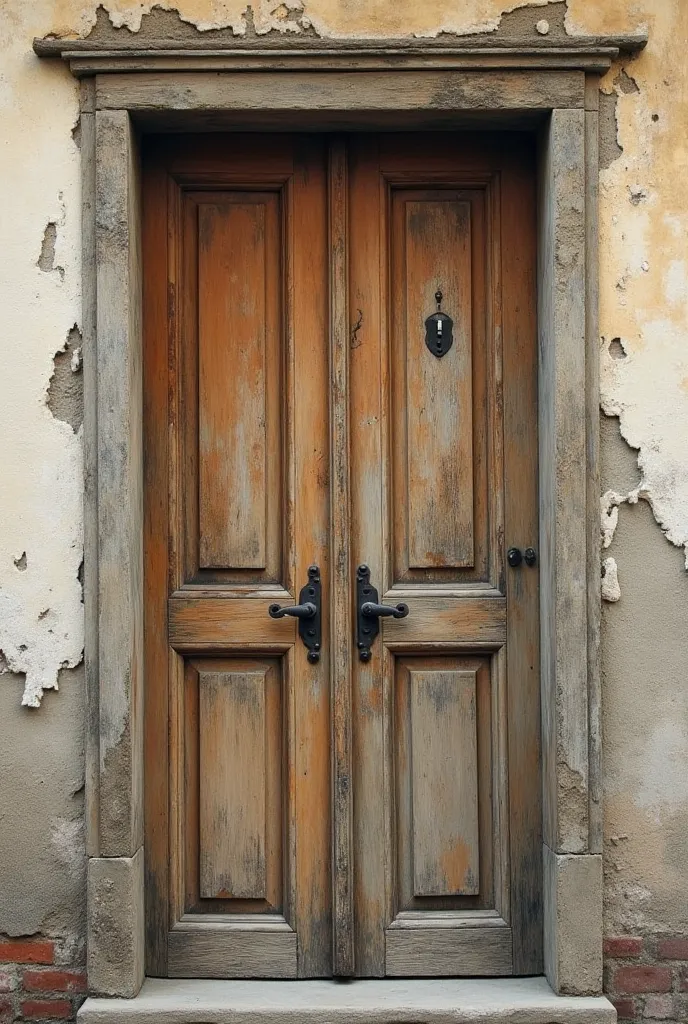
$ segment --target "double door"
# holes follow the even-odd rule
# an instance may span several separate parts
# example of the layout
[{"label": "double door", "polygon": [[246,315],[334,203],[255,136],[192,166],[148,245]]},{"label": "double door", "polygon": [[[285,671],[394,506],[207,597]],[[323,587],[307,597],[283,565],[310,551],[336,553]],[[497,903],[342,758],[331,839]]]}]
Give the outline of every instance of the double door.
[{"label": "double door", "polygon": [[145,831],[148,974],[181,977],[293,977],[532,974],[541,971],[541,842],[538,579],[537,542],[537,384],[535,322],[534,170],[527,138],[431,133],[342,136],[242,135],[152,138],[145,141],[143,186],[145,539]]}]

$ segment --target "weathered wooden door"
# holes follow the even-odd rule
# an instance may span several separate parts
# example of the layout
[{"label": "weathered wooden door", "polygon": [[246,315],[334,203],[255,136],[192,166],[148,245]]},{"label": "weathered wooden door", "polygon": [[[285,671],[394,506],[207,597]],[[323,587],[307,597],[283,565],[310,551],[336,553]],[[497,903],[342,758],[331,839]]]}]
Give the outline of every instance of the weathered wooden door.
[{"label": "weathered wooden door", "polygon": [[[147,140],[144,153],[145,670],[147,965],[149,974],[194,977],[275,977],[520,974],[541,971],[540,826],[537,564],[508,565],[507,549],[536,546],[537,472],[533,166],[526,140],[430,134],[421,136],[213,136]],[[361,608],[368,601],[398,612]]]}]

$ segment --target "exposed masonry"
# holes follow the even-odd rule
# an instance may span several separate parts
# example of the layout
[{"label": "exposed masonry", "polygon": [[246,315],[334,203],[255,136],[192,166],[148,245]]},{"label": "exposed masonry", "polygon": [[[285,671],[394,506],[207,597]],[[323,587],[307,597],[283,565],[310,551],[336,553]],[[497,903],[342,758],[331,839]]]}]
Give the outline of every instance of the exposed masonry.
[{"label": "exposed masonry", "polygon": [[15,938],[0,935],[0,1022],[9,1022],[19,1018],[26,1020],[74,1020],[86,993],[87,979],[83,967],[72,967],[70,953],[49,937],[38,935]]},{"label": "exposed masonry", "polygon": [[54,369],[48,392],[48,407],[56,418],[68,423],[76,434],[83,422],[83,376],[82,371],[81,334],[76,324],[70,329],[63,348],[54,356]]},{"label": "exposed masonry", "polygon": [[632,934],[607,937],[604,942],[605,970],[604,989],[614,1004],[620,1021],[654,1022],[660,1020],[671,1022],[688,1020],[688,935],[675,935],[661,936]]}]

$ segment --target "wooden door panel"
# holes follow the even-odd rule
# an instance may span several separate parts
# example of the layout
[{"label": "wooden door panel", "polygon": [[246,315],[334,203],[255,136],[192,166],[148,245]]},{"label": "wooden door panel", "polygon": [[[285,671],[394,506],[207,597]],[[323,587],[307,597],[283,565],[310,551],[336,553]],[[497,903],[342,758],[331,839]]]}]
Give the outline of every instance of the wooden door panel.
[{"label": "wooden door panel", "polygon": [[[145,384],[156,396],[146,407],[146,526],[148,550],[158,555],[147,560],[146,753],[152,784],[145,789],[148,908],[148,973],[185,977],[309,977],[331,973],[330,667],[326,647],[318,664],[309,664],[293,618],[271,619],[270,604],[296,604],[312,563],[319,566],[325,593],[329,585],[327,337],[327,169],[323,142],[295,137],[253,140],[233,138],[149,141],[144,168],[145,323]],[[326,637],[330,614],[323,608],[322,624]]]},{"label": "wooden door panel", "polygon": [[[486,191],[452,188],[453,174],[446,173],[446,188],[409,189],[391,176],[383,177],[390,209],[388,223],[391,270],[388,299],[390,319],[391,403],[393,441],[391,445],[393,522],[392,555],[393,582],[399,585],[430,581],[495,583],[497,510],[494,500],[499,490],[499,453],[490,449],[491,411],[488,389],[499,354],[488,338],[491,303],[487,292]],[[428,356],[425,321],[436,309],[435,292],[442,291],[442,310],[453,319],[453,345],[441,358]]]},{"label": "wooden door panel", "polygon": [[202,899],[215,898],[265,900],[275,910],[281,909],[282,883],[282,823],[284,814],[282,777],[284,717],[281,682],[275,665],[257,660],[199,667],[198,673],[199,707],[198,715],[200,804],[199,813],[200,895]]},{"label": "wooden door panel", "polygon": [[394,804],[395,891],[392,926],[396,921],[439,918],[453,911],[494,911],[495,907],[495,869],[499,877],[504,868],[499,827],[507,800],[506,779],[497,756],[504,746],[500,705],[505,699],[500,656],[451,653],[440,657],[426,654],[401,655],[393,659],[393,696]]},{"label": "wooden door panel", "polygon": [[286,783],[293,776],[294,724],[291,718],[291,678],[288,658],[202,657],[184,659],[184,692],[180,697],[178,723],[183,735],[178,751],[172,751],[171,766],[184,788],[176,819],[183,841],[184,892],[178,915],[181,920],[190,915],[281,914],[288,914],[289,892],[285,890],[284,845],[293,824],[294,808]]},{"label": "wooden door panel", "polygon": [[[399,512],[394,561],[402,574],[409,569],[473,567],[474,560],[472,360],[471,203],[462,194],[397,190],[392,193],[392,306],[394,313],[392,347],[395,374],[407,384],[395,391],[401,402],[394,422],[405,418],[405,446],[394,450],[395,507]],[[425,359],[425,319],[435,310],[437,290],[442,294],[442,310],[450,311],[453,319],[453,345],[442,358]]]},{"label": "wooden door panel", "polygon": [[283,257],[282,222],[285,215],[285,190],[283,186],[274,191],[185,191],[183,195],[183,255],[186,281],[197,281],[197,287],[183,289],[184,347],[181,356],[181,403],[186,485],[182,496],[185,527],[185,581],[198,584],[221,581],[251,583],[284,581],[283,532],[285,483],[284,434],[287,411],[284,405],[285,334],[282,328]]},{"label": "wooden door panel", "polygon": [[511,930],[498,923],[493,927],[474,922],[463,927],[456,927],[456,921],[449,927],[419,927],[417,922],[408,922],[408,927],[391,927],[387,933],[386,972],[388,976],[412,977],[417,976],[501,976],[511,974],[513,967]]},{"label": "wooden door panel", "polygon": [[[539,709],[536,659],[523,655],[537,645],[537,570],[521,582],[507,577],[506,546],[536,541],[535,330],[533,166],[529,146],[476,138],[379,136],[352,141],[350,189],[351,231],[351,388],[352,556],[354,565],[365,562],[386,603],[407,602],[408,617],[384,620],[369,662],[356,664],[353,697],[354,790],[354,885],[356,896],[356,966],[359,974],[423,975],[536,973],[542,966],[540,902],[535,879],[540,856]],[[436,310],[435,291],[442,291],[441,310],[453,319],[453,346],[440,358],[426,345],[425,319]],[[517,748],[524,726],[528,736],[527,769]],[[512,605],[518,601],[519,633],[511,629]],[[527,877],[527,911],[518,901]]]},{"label": "wooden door panel", "polygon": [[405,679],[397,688],[397,778],[401,777],[402,765],[407,764],[406,788],[410,798],[408,807],[410,831],[399,822],[398,834],[409,841],[412,865],[412,892],[414,897],[476,895],[479,891],[478,779],[476,709],[476,671],[447,666],[433,667],[406,665]]},{"label": "wooden door panel", "polygon": [[268,578],[277,579],[280,571],[282,474],[281,441],[281,375],[279,255],[281,250],[279,193],[235,193],[220,197],[196,197],[198,224],[199,460],[199,568],[230,568],[242,570],[261,570]]}]

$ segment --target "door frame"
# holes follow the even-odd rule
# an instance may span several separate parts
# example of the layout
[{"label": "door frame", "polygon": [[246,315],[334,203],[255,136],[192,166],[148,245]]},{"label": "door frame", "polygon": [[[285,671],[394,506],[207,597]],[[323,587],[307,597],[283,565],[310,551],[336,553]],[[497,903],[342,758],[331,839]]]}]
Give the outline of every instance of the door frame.
[{"label": "door frame", "polygon": [[[540,626],[543,776],[543,866],[545,973],[555,993],[596,994],[602,990],[602,819],[600,762],[599,391],[597,240],[599,78],[619,54],[642,48],[645,38],[524,38],[492,47],[483,35],[457,40],[327,41],[321,39],[266,45],[263,36],[219,48],[209,39],[153,45],[150,40],[100,38],[97,31],[85,40],[38,39],[33,46],[40,56],[62,56],[81,80],[85,494],[85,588],[87,708],[86,799],[88,871],[88,980],[91,993],[131,997],[138,992],[145,974],[143,819],[143,482],[139,132],[242,127],[357,128],[529,128],[538,138],[538,243]],[[346,374],[348,334],[340,310],[333,310],[332,348],[338,371]]]}]

